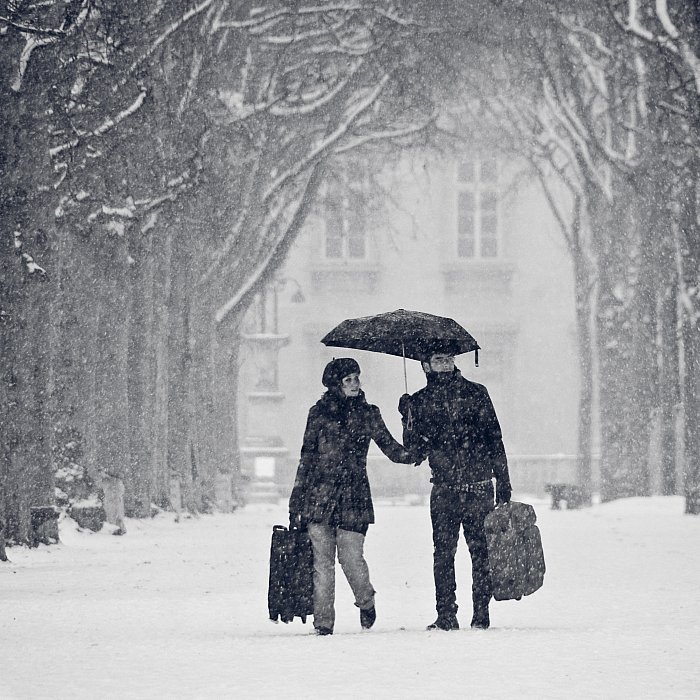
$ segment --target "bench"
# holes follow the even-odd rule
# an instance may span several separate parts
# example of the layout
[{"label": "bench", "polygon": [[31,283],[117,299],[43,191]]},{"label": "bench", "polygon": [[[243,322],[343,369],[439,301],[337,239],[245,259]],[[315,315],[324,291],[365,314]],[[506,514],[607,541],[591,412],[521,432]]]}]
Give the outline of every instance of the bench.
[{"label": "bench", "polygon": [[53,506],[39,506],[30,508],[30,546],[36,546],[40,543],[48,545],[54,543],[58,543],[59,539],[58,521],[60,513],[58,509]]},{"label": "bench", "polygon": [[545,485],[545,491],[551,495],[552,501],[551,508],[555,510],[561,509],[561,502],[565,500],[567,509],[578,509],[585,505],[587,500],[582,489],[576,485],[565,483],[549,483]]}]

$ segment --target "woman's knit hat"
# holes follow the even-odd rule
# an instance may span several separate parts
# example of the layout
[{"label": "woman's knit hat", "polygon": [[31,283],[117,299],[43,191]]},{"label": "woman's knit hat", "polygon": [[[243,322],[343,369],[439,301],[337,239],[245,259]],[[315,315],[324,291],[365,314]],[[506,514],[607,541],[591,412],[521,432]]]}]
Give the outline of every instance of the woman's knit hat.
[{"label": "woman's knit hat", "polygon": [[354,373],[360,373],[360,365],[352,358],[335,358],[327,364],[323,372],[322,379],[322,384],[328,388],[341,386],[343,378]]}]

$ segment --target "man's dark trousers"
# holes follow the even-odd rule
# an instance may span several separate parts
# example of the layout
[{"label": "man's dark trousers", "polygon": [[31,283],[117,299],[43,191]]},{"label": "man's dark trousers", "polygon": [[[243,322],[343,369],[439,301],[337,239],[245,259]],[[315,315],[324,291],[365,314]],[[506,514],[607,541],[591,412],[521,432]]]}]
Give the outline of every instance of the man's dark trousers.
[{"label": "man's dark trousers", "polygon": [[472,598],[474,611],[482,610],[488,606],[492,591],[489,568],[487,545],[484,529],[485,516],[494,509],[493,487],[489,484],[478,493],[458,490],[449,486],[434,484],[431,492],[430,505],[433,533],[434,555],[434,574],[436,597],[436,608],[439,616],[447,616],[456,614],[458,607],[456,601],[455,558],[461,525],[470,552],[472,563]]}]

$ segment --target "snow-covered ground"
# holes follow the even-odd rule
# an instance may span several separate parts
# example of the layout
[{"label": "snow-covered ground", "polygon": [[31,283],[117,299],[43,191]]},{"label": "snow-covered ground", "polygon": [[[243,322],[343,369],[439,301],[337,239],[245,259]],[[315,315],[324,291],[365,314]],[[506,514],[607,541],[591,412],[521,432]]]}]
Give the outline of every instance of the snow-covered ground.
[{"label": "snow-covered ground", "polygon": [[347,584],[338,569],[336,634],[331,637],[312,637],[310,623],[274,624],[266,618],[269,543],[272,525],[286,522],[286,506],[251,506],[232,515],[215,515],[175,522],[169,513],[148,521],[129,521],[127,537],[81,532],[63,522],[61,546],[8,550],[12,562],[0,564],[0,698],[283,698],[572,698],[700,698],[700,518],[684,516],[681,498],[629,499],[580,511],[550,511],[546,503],[536,503],[548,568],[543,589],[521,601],[492,602],[490,631],[470,631],[469,566],[464,541],[458,553],[461,631],[448,633],[423,630],[434,618],[429,515],[426,505],[377,505],[377,524],[370,529],[365,548],[377,594],[378,621],[370,632],[361,632]]}]

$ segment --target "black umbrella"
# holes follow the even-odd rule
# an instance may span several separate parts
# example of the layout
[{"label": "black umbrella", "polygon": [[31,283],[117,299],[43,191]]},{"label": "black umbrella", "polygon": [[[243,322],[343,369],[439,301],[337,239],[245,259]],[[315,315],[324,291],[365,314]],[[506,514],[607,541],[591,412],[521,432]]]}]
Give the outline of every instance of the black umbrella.
[{"label": "black umbrella", "polygon": [[328,346],[351,348],[399,356],[405,358],[423,360],[429,352],[437,350],[455,355],[475,351],[475,362],[478,367],[478,343],[465,329],[451,318],[410,310],[399,309],[394,311],[376,315],[345,320],[323,337],[321,342]]}]

